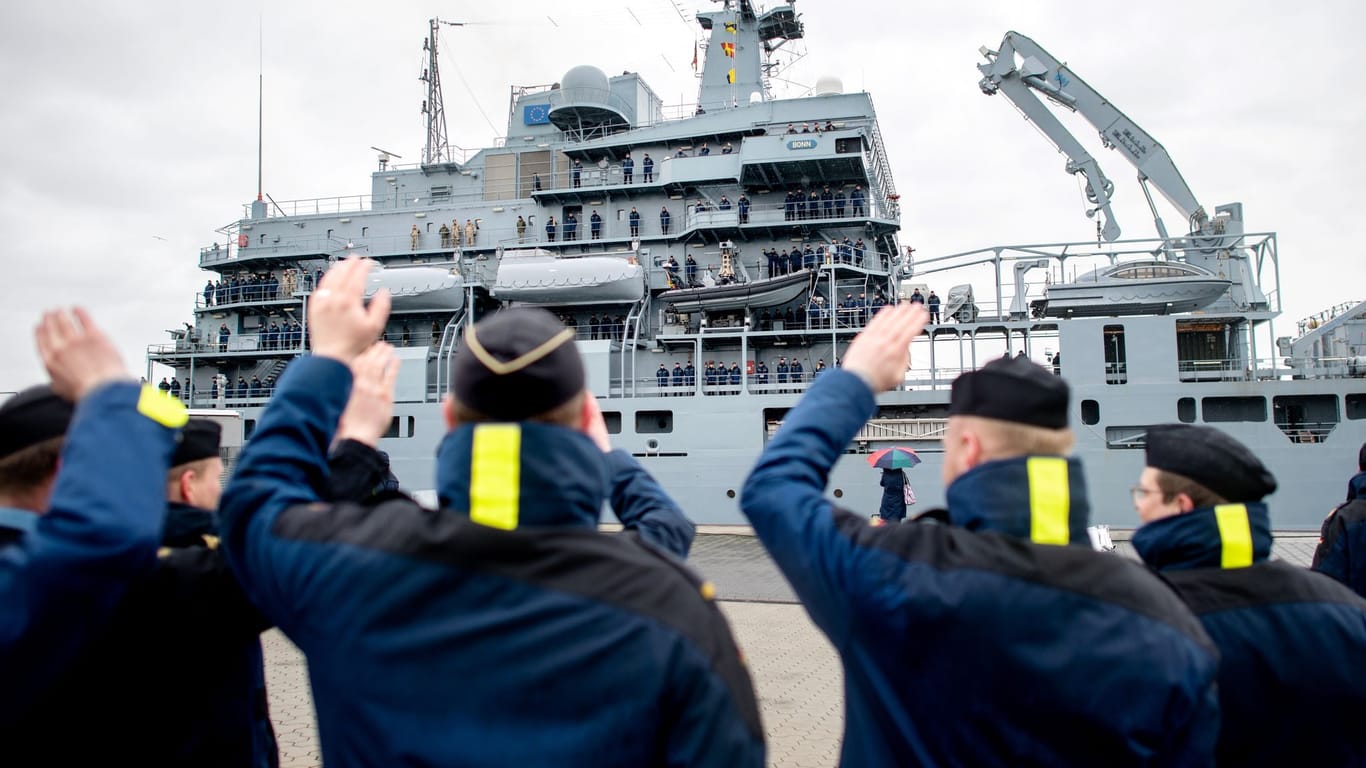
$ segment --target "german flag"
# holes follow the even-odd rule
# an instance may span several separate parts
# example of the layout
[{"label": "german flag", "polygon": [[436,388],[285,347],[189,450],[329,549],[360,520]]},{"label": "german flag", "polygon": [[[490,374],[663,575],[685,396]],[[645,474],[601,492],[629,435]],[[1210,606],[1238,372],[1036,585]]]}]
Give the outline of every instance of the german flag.
[{"label": "german flag", "polygon": [[735,84],[736,78],[736,70],[732,67],[727,74],[727,83]]},{"label": "german flag", "polygon": [[732,34],[736,34],[738,28],[736,22],[725,22],[724,27],[725,31]]},{"label": "german flag", "polygon": [[721,46],[724,54],[728,57],[734,58],[736,54],[736,44],[733,42],[723,42]]}]

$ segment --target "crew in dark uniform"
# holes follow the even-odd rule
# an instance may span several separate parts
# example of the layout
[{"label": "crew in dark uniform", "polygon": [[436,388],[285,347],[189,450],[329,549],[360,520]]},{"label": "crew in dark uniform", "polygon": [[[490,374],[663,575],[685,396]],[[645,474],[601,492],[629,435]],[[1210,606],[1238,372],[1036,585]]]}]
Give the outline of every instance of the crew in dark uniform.
[{"label": "crew in dark uniform", "polygon": [[643,179],[644,183],[652,183],[654,179],[654,162],[650,157],[648,153],[643,156],[642,163]]},{"label": "crew in dark uniform", "polygon": [[[671,215],[666,206],[662,206],[659,217],[661,233],[665,235],[670,233]],[[638,232],[638,228],[633,234],[633,236]]]},{"label": "crew in dark uniform", "polygon": [[625,184],[633,184],[634,162],[629,152],[625,154],[621,163],[623,182]]},{"label": "crew in dark uniform", "polygon": [[[636,238],[639,234],[640,222],[640,214],[633,205],[628,217],[631,236]],[[667,213],[661,213],[661,222],[667,235],[667,226],[663,224]]]},{"label": "crew in dark uniform", "polygon": [[573,162],[571,169],[571,180],[573,188],[577,188],[581,186],[582,163],[576,158]]},{"label": "crew in dark uniform", "polygon": [[691,287],[700,285],[697,280],[697,263],[691,253],[688,253],[685,258],[684,268],[686,284]]},{"label": "crew in dark uniform", "polygon": [[[32,756],[15,760],[15,765],[38,764],[45,755],[59,755],[57,762],[84,765],[104,764],[277,766],[276,743],[268,711],[259,633],[270,626],[243,594],[218,547],[219,531],[213,512],[221,493],[220,426],[208,420],[190,420],[180,433],[165,481],[165,528],[153,572],[131,582],[107,629],[90,642],[61,683],[54,687],[5,740],[7,760],[18,754]],[[71,723],[81,723],[81,738],[70,739]]]},{"label": "crew in dark uniform", "polygon": [[741,224],[747,224],[749,221],[749,214],[751,206],[751,201],[743,192],[737,200],[737,204],[739,215],[739,220]]},{"label": "crew in dark uniform", "polygon": [[1269,559],[1272,543],[1269,509],[1261,500],[1275,490],[1277,481],[1249,449],[1223,432],[1208,426],[1174,424],[1149,427],[1146,440],[1146,465],[1132,494],[1142,525],[1132,536],[1133,548],[1189,603],[1222,654],[1217,683],[1222,714],[1216,761],[1221,766],[1366,765],[1366,729],[1361,728],[1366,709],[1366,601],[1338,582],[1318,573]]},{"label": "crew in dark uniform", "polygon": [[847,766],[958,765],[1210,765],[1219,722],[1215,683],[1219,656],[1199,622],[1169,588],[1139,564],[1089,549],[1085,485],[1078,460],[1065,458],[1071,444],[1067,385],[1028,361],[1001,360],[959,377],[953,384],[943,460],[948,509],[934,513],[938,521],[872,528],[866,511],[839,510],[824,496],[831,469],[877,407],[875,395],[901,385],[908,365],[908,346],[926,324],[925,310],[908,304],[881,312],[849,346],[840,364],[816,380],[771,439],[741,492],[742,511],[815,622],[835,644],[844,665],[846,726],[840,764]]},{"label": "crew in dark uniform", "polygon": [[756,363],[756,382],[761,385],[767,385],[769,382],[769,370],[765,362],[761,360]]},{"label": "crew in dark uniform", "polygon": [[685,381],[685,385],[691,395],[695,389],[696,383],[696,370],[690,358],[684,367]]},{"label": "crew in dark uniform", "polygon": [[685,373],[680,363],[676,361],[672,370],[671,381],[673,387],[675,391],[675,396],[681,396],[685,382]]},{"label": "crew in dark uniform", "polygon": [[[681,565],[694,529],[671,499],[628,452],[611,450],[606,426],[590,392],[572,333],[541,308],[507,308],[468,328],[452,369],[453,389],[443,411],[450,429],[438,448],[438,515],[402,498],[377,505],[320,503],[314,487],[352,382],[382,381],[397,359],[387,346],[372,344],[388,313],[385,298],[362,305],[367,263],[352,260],[333,267],[322,295],[309,303],[314,353],[291,363],[239,462],[222,502],[227,554],[249,594],[307,656],[325,764],[491,764],[586,766],[672,763],[703,766],[763,766],[763,735],[752,687],[723,616],[711,600],[714,590]],[[597,532],[600,509],[609,501],[626,534],[610,536]],[[372,435],[388,429],[391,411],[374,420]],[[414,727],[414,717],[439,727]]]},{"label": "crew in dark uniform", "polygon": [[[790,378],[793,383],[802,383],[804,379],[803,365],[794,357],[789,366],[789,374]],[[788,319],[790,322],[794,321],[793,317]],[[793,311],[789,307],[788,312]]]},{"label": "crew in dark uniform", "polygon": [[1349,481],[1347,502],[1332,511],[1322,524],[1320,540],[1313,557],[1312,568],[1345,584],[1359,595],[1366,597],[1366,444],[1359,451],[1359,472]]},{"label": "crew in dark uniform", "polygon": [[669,384],[669,372],[665,364],[661,363],[656,373],[657,384],[660,389],[667,392]]},{"label": "crew in dark uniform", "polygon": [[601,239],[602,223],[602,218],[596,210],[593,210],[590,216],[590,231],[591,239],[596,240]]},{"label": "crew in dark uniform", "polygon": [[[0,675],[4,688],[0,701],[0,738],[6,766],[30,764],[17,750],[24,735],[14,729],[66,675],[71,663],[106,627],[129,583],[151,572],[161,531],[165,475],[177,428],[186,422],[185,406],[150,385],[138,385],[119,360],[117,350],[86,313],[78,310],[74,317],[63,311],[48,313],[36,329],[37,348],[53,384],[26,389],[0,404]],[[48,744],[39,764],[63,764],[61,748],[76,735],[71,729],[85,724],[63,719],[67,729],[64,743]]]}]

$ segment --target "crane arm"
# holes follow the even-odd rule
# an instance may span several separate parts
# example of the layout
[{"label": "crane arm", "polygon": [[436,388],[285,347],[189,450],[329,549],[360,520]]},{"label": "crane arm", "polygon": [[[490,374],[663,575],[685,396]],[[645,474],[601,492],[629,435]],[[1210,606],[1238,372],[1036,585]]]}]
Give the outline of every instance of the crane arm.
[{"label": "crane arm", "polygon": [[[984,76],[979,85],[985,94],[1004,93],[1070,157],[1069,172],[1074,164],[1088,176],[1088,186],[1092,178],[1085,163],[1095,163],[1031,90],[1042,94],[1051,101],[1080,114],[1097,129],[1105,147],[1119,150],[1138,171],[1140,180],[1149,182],[1186,217],[1192,232],[1201,230],[1208,217],[1163,146],[1074,73],[1031,39],[1016,32],[1008,32],[997,52],[981,49],[988,62],[977,66]],[[1046,122],[1039,119],[1039,114],[1046,114],[1051,121]],[[1108,195],[1094,201],[1098,206],[1102,200],[1108,203]],[[1089,186],[1088,198],[1096,192]]]}]

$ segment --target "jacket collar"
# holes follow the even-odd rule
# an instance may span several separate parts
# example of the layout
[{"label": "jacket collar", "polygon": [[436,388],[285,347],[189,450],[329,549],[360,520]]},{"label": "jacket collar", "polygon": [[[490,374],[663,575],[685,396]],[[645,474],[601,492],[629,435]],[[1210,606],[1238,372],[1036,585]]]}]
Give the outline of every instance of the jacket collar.
[{"label": "jacket collar", "polygon": [[608,469],[603,452],[585,435],[572,429],[533,422],[489,423],[462,425],[446,435],[438,449],[437,489],[441,508],[468,516],[474,522],[509,530],[524,526],[596,526],[609,491]]},{"label": "jacket collar", "polygon": [[218,536],[218,531],[214,512],[177,502],[168,503],[162,542],[163,546],[180,547],[203,545],[203,536]]},{"label": "jacket collar", "polygon": [[1146,564],[1159,571],[1204,568],[1231,568],[1244,567],[1266,560],[1269,556],[1273,539],[1267,505],[1260,503],[1222,505],[1198,509],[1158,520],[1142,526],[1133,535],[1131,543]]},{"label": "jacket collar", "polygon": [[994,531],[1044,544],[1067,544],[1090,546],[1086,529],[1089,518],[1089,506],[1083,471],[1079,460],[1054,456],[1029,456],[984,463],[962,474],[946,490],[949,523],[974,531]]}]

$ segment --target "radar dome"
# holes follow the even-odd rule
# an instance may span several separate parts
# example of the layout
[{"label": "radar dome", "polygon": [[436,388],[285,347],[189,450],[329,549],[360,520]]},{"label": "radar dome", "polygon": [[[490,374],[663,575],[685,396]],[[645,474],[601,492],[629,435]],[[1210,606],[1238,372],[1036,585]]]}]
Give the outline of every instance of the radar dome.
[{"label": "radar dome", "polygon": [[843,93],[843,86],[842,82],[838,77],[830,76],[823,76],[817,79],[814,91],[815,95],[819,96],[830,95],[837,95]]},{"label": "radar dome", "polygon": [[606,93],[609,88],[609,80],[605,73],[596,67],[589,65],[580,65],[569,70],[562,78],[560,86],[564,91],[582,90],[586,92]]}]

